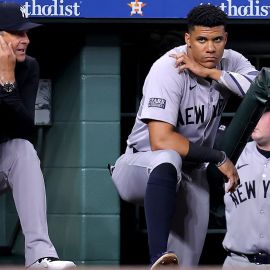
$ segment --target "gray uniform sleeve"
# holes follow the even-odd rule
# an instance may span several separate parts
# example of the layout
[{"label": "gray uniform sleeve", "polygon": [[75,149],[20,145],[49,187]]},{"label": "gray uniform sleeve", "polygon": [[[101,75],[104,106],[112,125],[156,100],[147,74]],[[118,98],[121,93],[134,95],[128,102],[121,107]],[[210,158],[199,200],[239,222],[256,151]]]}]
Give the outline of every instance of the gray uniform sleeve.
[{"label": "gray uniform sleeve", "polygon": [[251,83],[255,78],[258,74],[258,72],[252,64],[244,56],[237,52],[232,50],[225,50],[224,55],[221,61],[221,65],[222,73],[219,83],[223,85],[228,89],[239,96],[244,96],[248,90]]},{"label": "gray uniform sleeve", "polygon": [[181,92],[183,88],[184,80],[180,80],[181,75],[179,74],[177,69],[174,64],[175,60],[167,55],[165,55],[154,63],[146,79],[143,90],[143,97],[144,95],[140,117],[141,120],[150,119],[162,121],[172,124],[174,126],[176,126],[178,118],[179,109],[179,105],[181,100]]}]

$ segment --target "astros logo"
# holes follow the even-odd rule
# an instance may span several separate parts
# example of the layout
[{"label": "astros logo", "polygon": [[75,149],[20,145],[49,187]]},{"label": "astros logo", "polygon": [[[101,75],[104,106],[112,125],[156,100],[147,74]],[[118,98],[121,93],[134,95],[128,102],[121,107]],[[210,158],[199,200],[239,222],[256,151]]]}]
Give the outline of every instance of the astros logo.
[{"label": "astros logo", "polygon": [[131,2],[127,4],[132,8],[131,14],[129,15],[133,16],[134,14],[138,14],[142,16],[143,16],[142,8],[147,5],[145,4],[147,3],[144,3],[138,0],[133,1],[135,2]]}]

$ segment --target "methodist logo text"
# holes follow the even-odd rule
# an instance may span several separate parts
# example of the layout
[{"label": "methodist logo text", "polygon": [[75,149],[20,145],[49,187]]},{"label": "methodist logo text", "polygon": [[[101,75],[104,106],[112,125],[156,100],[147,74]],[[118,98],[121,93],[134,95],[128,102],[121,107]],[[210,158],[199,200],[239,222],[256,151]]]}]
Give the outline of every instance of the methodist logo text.
[{"label": "methodist logo text", "polygon": [[59,16],[76,17],[80,16],[80,6],[79,2],[74,2],[71,4],[67,4],[62,0],[51,0],[51,3],[47,4],[38,4],[36,0],[26,1],[24,7],[26,11],[29,16]]}]

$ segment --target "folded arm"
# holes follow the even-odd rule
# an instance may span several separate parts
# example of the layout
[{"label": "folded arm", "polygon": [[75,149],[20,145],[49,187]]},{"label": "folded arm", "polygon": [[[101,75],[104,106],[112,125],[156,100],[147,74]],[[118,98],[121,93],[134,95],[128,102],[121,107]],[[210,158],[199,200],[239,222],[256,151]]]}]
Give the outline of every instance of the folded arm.
[{"label": "folded arm", "polygon": [[216,164],[225,177],[229,180],[231,184],[229,187],[228,191],[233,191],[238,184],[239,178],[237,171],[235,167],[231,161],[225,156],[223,152],[213,149],[209,147],[202,146],[192,143],[185,137],[179,133],[175,131],[174,126],[168,123],[160,121],[150,120],[148,121],[149,135],[150,143],[152,151],[161,150],[175,150],[183,158],[190,161],[201,162],[212,162]]}]

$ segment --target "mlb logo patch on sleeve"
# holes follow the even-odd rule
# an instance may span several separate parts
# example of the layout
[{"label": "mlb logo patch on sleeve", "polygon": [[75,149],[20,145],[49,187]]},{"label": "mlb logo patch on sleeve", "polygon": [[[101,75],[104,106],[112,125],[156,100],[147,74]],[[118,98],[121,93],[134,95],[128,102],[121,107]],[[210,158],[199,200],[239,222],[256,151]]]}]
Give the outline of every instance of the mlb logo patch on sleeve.
[{"label": "mlb logo patch on sleeve", "polygon": [[148,107],[155,107],[163,109],[165,109],[166,105],[166,100],[161,98],[150,98],[149,100]]}]

